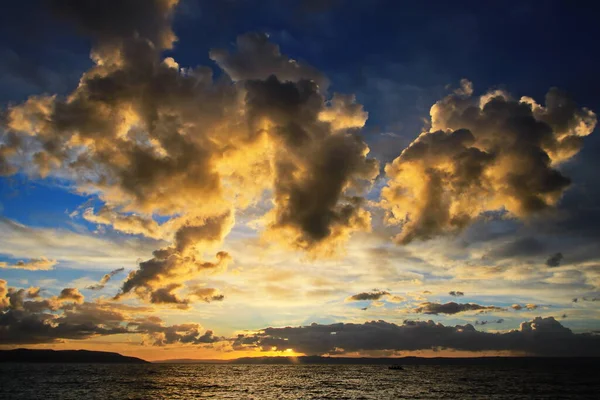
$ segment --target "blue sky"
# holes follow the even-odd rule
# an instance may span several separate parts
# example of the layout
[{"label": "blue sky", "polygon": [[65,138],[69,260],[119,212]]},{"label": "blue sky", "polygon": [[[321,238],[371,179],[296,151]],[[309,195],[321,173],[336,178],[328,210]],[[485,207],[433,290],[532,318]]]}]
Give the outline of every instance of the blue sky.
[{"label": "blue sky", "polygon": [[[401,325],[406,320],[434,320],[448,326],[472,324],[481,332],[518,330],[538,317],[538,328],[564,326],[581,335],[600,328],[593,298],[600,297],[600,254],[597,250],[600,193],[595,182],[600,145],[593,112],[600,110],[597,6],[561,1],[477,2],[317,1],[180,0],[174,8],[167,0],[108,2],[92,12],[67,0],[14,2],[0,18],[0,102],[2,109],[0,144],[8,147],[13,134],[22,139],[7,155],[12,171],[0,178],[0,277],[8,289],[38,287],[57,303],[50,311],[59,318],[66,309],[60,294],[64,288],[76,288],[84,297],[72,299],[85,319],[85,307],[134,307],[114,325],[115,333],[127,323],[145,318],[149,306],[162,320],[158,329],[109,335],[117,350],[143,355],[147,344],[174,326],[188,322],[216,333],[210,349],[194,347],[200,356],[220,357],[233,346],[226,338],[243,331],[291,325],[354,323],[380,319]],[[301,149],[302,138],[281,142],[277,134],[305,123],[308,108],[274,110],[295,90],[319,98],[318,125],[333,137],[341,132],[347,137],[332,150],[326,138],[307,151]],[[450,141],[435,156],[420,154],[416,143],[430,143],[434,153],[437,129],[457,141],[474,142],[464,158],[477,151],[495,160],[465,190],[457,177],[463,171]],[[518,116],[486,113],[484,107],[495,95],[502,110],[524,110],[558,142],[531,150],[533,125],[521,129]],[[103,335],[98,333],[83,337],[48,338],[43,346],[66,339],[67,346],[78,347]],[[445,200],[434,205],[431,170],[450,174],[437,187]],[[125,51],[142,40],[152,44],[146,65],[142,49],[135,58]],[[299,83],[308,76],[326,77],[330,86],[308,89]],[[573,115],[553,111],[545,93],[556,86],[556,100]],[[579,143],[574,151],[553,147],[567,134]],[[458,112],[465,103],[480,108],[480,121]],[[171,79],[164,88],[156,76],[146,77],[147,64]],[[52,104],[38,121],[27,104]],[[120,268],[101,290],[88,289],[105,275]],[[261,353],[260,332],[243,351]],[[197,268],[168,264],[169,257],[194,261]],[[165,345],[185,351],[193,345],[180,338]],[[75,168],[75,154],[89,155],[88,164]],[[280,98],[259,102],[277,84]],[[44,170],[35,158],[38,151],[51,158]],[[137,79],[158,92],[136,92]],[[70,109],[78,95],[91,108]],[[238,38],[245,38],[255,47],[245,54]],[[182,121],[174,135],[167,115]],[[349,171],[336,190],[336,171]],[[159,44],[171,31],[178,37],[173,43]],[[237,124],[237,119],[254,113],[262,116]],[[205,92],[197,89],[205,84],[208,69],[213,74]],[[286,164],[298,170],[289,176],[279,166]],[[210,54],[215,48],[227,51],[221,59]],[[366,157],[351,137],[371,150]],[[348,198],[363,188],[360,203]],[[496,135],[507,140],[486,148]],[[473,138],[459,137],[461,129],[471,130]],[[358,293],[370,294],[367,300],[351,300]],[[209,67],[195,76],[187,68]],[[121,142],[125,135],[137,135],[134,142]],[[442,306],[458,302],[456,313]],[[95,82],[97,75],[115,86]],[[25,130],[21,121],[36,121]],[[548,260],[560,253],[556,266]],[[536,159],[537,150],[549,161]],[[134,143],[136,151],[121,150]]]}]

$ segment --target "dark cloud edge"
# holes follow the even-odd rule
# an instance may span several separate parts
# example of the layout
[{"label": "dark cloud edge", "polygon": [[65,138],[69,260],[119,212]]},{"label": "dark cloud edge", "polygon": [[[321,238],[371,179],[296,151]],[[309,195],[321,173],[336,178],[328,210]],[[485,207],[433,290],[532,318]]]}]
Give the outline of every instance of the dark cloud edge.
[{"label": "dark cloud edge", "polygon": [[338,355],[346,353],[378,351],[393,351],[400,352],[426,350],[455,350],[476,352],[512,352],[516,355],[549,356],[600,356],[600,336],[593,333],[575,333],[561,324],[553,317],[537,317],[532,320],[521,323],[519,329],[495,333],[478,331],[472,324],[448,326],[432,321],[416,321],[406,320],[400,325],[380,320],[367,322],[362,324],[348,323],[340,323],[325,325],[314,323],[308,326],[277,328],[270,327],[256,333],[247,335],[240,334],[233,342],[233,349],[259,349],[263,351],[292,349],[297,352],[309,355]]}]

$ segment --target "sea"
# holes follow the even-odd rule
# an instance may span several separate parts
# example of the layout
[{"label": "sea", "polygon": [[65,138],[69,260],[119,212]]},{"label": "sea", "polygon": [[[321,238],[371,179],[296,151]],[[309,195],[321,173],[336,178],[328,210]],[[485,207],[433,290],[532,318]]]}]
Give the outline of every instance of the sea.
[{"label": "sea", "polygon": [[71,399],[75,400],[106,399],[359,399],[600,399],[600,373],[589,366],[540,366],[524,368],[508,368],[495,366],[409,365],[402,370],[390,370],[386,365],[239,365],[205,364],[13,364],[0,364],[0,399]]}]

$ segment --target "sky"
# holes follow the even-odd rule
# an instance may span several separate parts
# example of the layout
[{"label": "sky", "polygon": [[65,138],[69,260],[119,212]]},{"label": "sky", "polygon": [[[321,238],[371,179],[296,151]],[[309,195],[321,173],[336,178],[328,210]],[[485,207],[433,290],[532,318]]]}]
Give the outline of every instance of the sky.
[{"label": "sky", "polygon": [[231,359],[236,357],[286,355],[365,356],[600,355],[600,208],[596,174],[600,150],[597,127],[600,56],[594,51],[600,32],[593,10],[564,1],[460,2],[332,1],[170,0],[29,0],[10,3],[0,20],[0,348],[88,349],[114,351],[151,360],[183,358]]}]

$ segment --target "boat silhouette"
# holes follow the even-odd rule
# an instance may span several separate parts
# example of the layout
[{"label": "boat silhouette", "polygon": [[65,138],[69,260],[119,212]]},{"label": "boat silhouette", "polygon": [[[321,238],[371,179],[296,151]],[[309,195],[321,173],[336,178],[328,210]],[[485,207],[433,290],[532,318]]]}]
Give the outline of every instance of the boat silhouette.
[{"label": "boat silhouette", "polygon": [[388,369],[393,370],[404,370],[404,368],[400,365],[392,365],[388,367]]}]

